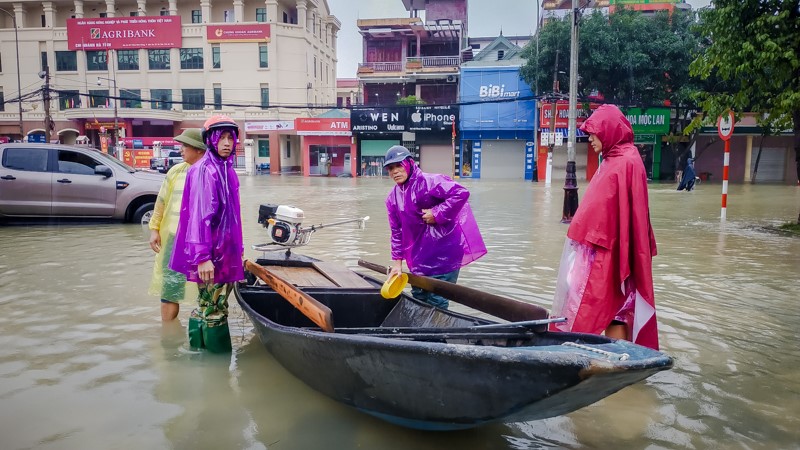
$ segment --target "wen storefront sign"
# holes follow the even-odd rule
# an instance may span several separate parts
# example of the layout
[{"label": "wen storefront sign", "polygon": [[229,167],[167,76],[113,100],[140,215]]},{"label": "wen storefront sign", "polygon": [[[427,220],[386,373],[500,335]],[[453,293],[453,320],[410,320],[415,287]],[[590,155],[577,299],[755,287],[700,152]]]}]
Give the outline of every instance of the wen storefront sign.
[{"label": "wen storefront sign", "polygon": [[649,108],[645,110],[638,108],[631,108],[624,112],[626,117],[631,124],[635,134],[650,134],[663,135],[669,133],[670,121],[670,110],[667,108]]},{"label": "wen storefront sign", "polygon": [[353,132],[425,132],[452,133],[453,123],[458,120],[458,108],[454,106],[417,106],[413,107],[387,107],[355,108],[351,109],[351,123]]},{"label": "wen storefront sign", "polygon": [[98,18],[67,19],[68,50],[132,49],[180,48],[182,44],[182,36],[180,16],[140,16],[136,17]]},{"label": "wen storefront sign", "polygon": [[295,128],[298,135],[335,136],[351,136],[350,125],[350,119],[346,118],[295,118]]},{"label": "wen storefront sign", "polygon": [[402,132],[407,130],[408,115],[407,108],[390,108],[373,107],[369,108],[355,108],[351,109],[351,123],[353,132]]},{"label": "wen storefront sign", "polygon": [[270,24],[243,24],[241,25],[206,25],[206,35],[208,43],[233,42],[270,42]]},{"label": "wen storefront sign", "polygon": [[447,132],[452,133],[454,123],[457,119],[458,115],[458,108],[451,106],[423,106],[410,108],[409,113],[409,131],[416,132],[424,131],[433,132]]}]

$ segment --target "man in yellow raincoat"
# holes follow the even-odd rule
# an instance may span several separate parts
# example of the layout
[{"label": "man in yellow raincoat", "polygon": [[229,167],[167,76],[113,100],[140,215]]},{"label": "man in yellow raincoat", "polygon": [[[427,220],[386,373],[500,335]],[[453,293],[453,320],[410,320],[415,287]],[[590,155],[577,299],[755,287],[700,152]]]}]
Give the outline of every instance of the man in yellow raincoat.
[{"label": "man in yellow raincoat", "polygon": [[[179,302],[185,298],[193,300],[197,297],[196,283],[187,283],[186,276],[169,268],[169,263],[174,245],[174,239],[178,225],[184,186],[189,167],[203,157],[206,147],[203,143],[200,129],[191,128],[184,131],[174,139],[181,143],[181,152],[184,162],[176,165],[169,170],[159,192],[149,227],[151,231],[149,243],[151,247],[156,253],[152,279],[149,290],[150,294],[161,297],[161,321],[170,321],[175,319],[179,312]],[[195,291],[186,295],[187,286]]]}]

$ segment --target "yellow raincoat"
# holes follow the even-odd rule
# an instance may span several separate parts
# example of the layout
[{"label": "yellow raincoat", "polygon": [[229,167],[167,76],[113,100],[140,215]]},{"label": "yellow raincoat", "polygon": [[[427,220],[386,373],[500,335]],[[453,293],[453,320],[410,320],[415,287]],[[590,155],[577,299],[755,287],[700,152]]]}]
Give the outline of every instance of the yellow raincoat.
[{"label": "yellow raincoat", "polygon": [[186,176],[190,164],[183,162],[170,169],[160,189],[149,225],[150,230],[158,230],[161,240],[161,250],[155,257],[152,280],[148,292],[165,300],[173,302],[179,302],[183,300],[195,301],[198,295],[196,283],[187,283],[185,275],[174,271],[169,268],[169,263],[174,247],[174,238],[177,230],[182,199]]}]

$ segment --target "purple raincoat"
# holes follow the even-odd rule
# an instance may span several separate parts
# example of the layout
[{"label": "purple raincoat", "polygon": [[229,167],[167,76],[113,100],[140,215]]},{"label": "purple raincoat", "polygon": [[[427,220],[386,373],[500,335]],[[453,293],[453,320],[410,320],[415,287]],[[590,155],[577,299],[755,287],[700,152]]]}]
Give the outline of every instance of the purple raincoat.
[{"label": "purple raincoat", "polygon": [[213,151],[207,151],[201,160],[191,166],[187,173],[173,253],[170,263],[170,268],[186,275],[188,281],[203,283],[198,275],[197,268],[202,261],[211,260],[214,266],[214,283],[236,282],[244,279],[244,271],[242,262],[243,244],[239,192],[239,180],[232,166],[233,154],[225,161]]},{"label": "purple raincoat", "polygon": [[[403,185],[396,185],[385,199],[391,231],[391,251],[393,260],[404,259],[410,271],[415,274],[428,276],[449,273],[476,260],[487,253],[481,234],[468,202],[469,191],[445,175],[424,173],[414,163],[408,179]],[[436,221],[435,225],[428,225],[422,219],[423,209],[430,209]]]}]

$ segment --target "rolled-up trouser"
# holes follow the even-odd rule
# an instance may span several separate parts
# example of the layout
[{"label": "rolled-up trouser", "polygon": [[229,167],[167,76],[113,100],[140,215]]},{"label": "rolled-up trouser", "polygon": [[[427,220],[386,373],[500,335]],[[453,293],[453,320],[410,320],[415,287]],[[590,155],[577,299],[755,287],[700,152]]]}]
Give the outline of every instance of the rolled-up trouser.
[{"label": "rolled-up trouser", "polygon": [[[449,305],[449,301],[445,298],[441,296],[417,287],[412,287],[411,293],[414,298],[439,308],[447,309]],[[459,268],[454,271],[439,275],[433,275],[429,278],[432,278],[456,284],[460,270]]]},{"label": "rolled-up trouser", "polygon": [[198,283],[198,308],[193,310],[189,319],[188,335],[190,347],[195,348],[205,348],[211,352],[218,353],[231,352],[230,334],[227,320],[228,314],[228,298],[233,287],[233,283],[226,283],[206,284]]}]

